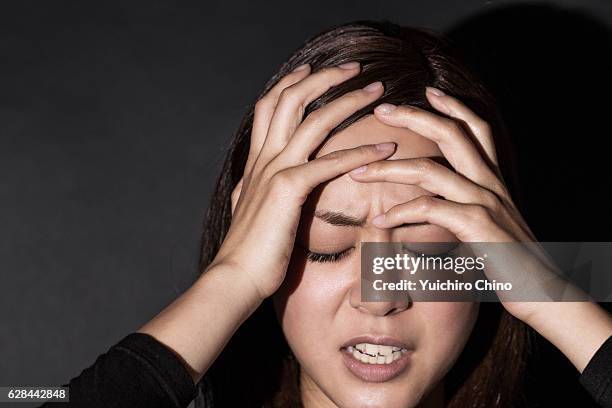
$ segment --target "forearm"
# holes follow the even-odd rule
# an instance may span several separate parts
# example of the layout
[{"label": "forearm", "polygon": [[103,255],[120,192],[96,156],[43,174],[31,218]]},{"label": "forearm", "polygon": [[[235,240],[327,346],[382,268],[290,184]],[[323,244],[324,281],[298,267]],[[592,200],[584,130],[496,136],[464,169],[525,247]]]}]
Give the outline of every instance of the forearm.
[{"label": "forearm", "polygon": [[599,348],[612,334],[612,318],[605,310],[595,303],[589,302],[541,302],[536,305],[532,318],[527,323],[562,352],[581,373]]},{"label": "forearm", "polygon": [[260,304],[262,300],[251,283],[237,272],[226,266],[216,266],[206,272],[182,295],[137,331],[147,333],[171,349],[182,359],[195,382],[199,381],[225,346],[236,330]]}]

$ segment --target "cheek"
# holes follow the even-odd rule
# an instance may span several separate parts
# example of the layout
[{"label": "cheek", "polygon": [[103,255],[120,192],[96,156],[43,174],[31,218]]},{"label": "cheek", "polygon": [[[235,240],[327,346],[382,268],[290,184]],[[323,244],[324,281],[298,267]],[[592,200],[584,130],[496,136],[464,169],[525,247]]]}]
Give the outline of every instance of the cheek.
[{"label": "cheek", "polygon": [[426,302],[415,304],[415,309],[420,308],[419,312],[424,320],[422,336],[420,336],[418,350],[430,361],[425,363],[435,380],[439,380],[452,366],[462,351],[472,331],[478,314],[478,304],[463,302]]},{"label": "cheek", "polygon": [[351,284],[350,273],[351,267],[349,262],[334,264],[319,264],[292,262],[288,270],[287,276],[282,286],[274,296],[275,307],[284,333],[290,346],[296,355],[304,354],[312,344],[312,338],[324,338],[326,333],[330,332],[337,312],[345,299]]}]

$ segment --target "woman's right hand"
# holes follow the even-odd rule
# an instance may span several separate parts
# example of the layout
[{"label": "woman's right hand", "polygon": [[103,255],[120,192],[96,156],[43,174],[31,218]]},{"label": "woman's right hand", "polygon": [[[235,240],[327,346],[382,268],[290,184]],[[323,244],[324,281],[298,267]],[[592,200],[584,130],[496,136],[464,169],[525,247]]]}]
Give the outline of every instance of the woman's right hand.
[{"label": "woman's right hand", "polygon": [[232,223],[216,256],[206,270],[190,288],[138,331],[152,336],[179,355],[195,383],[201,379],[236,330],[264,299],[274,293],[283,281],[292,252],[303,203],[309,194],[317,185],[363,165],[387,158],[395,151],[395,144],[369,145],[335,152],[310,161],[309,158],[333,128],[354,112],[377,100],[384,91],[380,83],[346,94],[311,113],[303,120],[305,106],[334,86],[358,74],[360,69],[356,63],[322,70],[311,74],[309,67],[294,71],[280,80],[256,105],[249,155],[243,176],[232,196]]},{"label": "woman's right hand", "polygon": [[369,163],[387,158],[395,152],[395,143],[365,145],[328,154],[310,161],[309,157],[324,140],[332,129],[353,113],[377,100],[383,93],[383,85],[378,81],[363,88],[346,94],[311,113],[302,121],[305,107],[332,87],[357,75],[359,71],[359,63],[349,63],[336,67],[323,69],[311,74],[309,65],[301,66],[281,79],[256,105],[251,138],[250,150],[243,177],[232,193],[232,221],[225,239],[209,268],[222,264],[238,273],[250,282],[261,300],[273,294],[283,282],[294,245],[302,207],[309,194],[316,186],[337,176]]}]

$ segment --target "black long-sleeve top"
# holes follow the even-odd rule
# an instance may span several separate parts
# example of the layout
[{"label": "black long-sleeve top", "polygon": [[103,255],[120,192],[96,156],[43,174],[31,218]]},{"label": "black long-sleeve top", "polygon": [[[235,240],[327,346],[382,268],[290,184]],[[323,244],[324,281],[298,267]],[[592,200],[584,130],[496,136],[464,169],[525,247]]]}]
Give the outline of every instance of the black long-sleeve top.
[{"label": "black long-sleeve top", "polygon": [[[195,398],[196,390],[193,380],[181,360],[169,349],[150,335],[132,332],[96,359],[95,363],[68,383],[70,403],[46,403],[40,408],[65,407],[117,408],[121,407],[140,408],[185,408]],[[580,382],[600,406],[607,408],[612,408],[612,335],[596,352],[581,375]]]}]

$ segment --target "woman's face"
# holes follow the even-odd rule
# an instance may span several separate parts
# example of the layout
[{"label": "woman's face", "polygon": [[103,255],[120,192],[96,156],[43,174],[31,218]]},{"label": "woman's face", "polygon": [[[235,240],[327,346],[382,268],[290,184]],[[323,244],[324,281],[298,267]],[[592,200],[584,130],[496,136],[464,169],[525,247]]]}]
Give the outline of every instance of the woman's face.
[{"label": "woman's face", "polygon": [[[371,224],[371,219],[393,207],[422,195],[431,193],[416,186],[390,183],[358,183],[345,174],[321,186],[311,194],[304,208],[291,264],[285,282],[273,298],[287,340],[301,366],[302,396],[306,403],[315,406],[368,407],[413,407],[438,393],[433,393],[462,350],[474,325],[478,307],[475,303],[414,302],[360,302],[360,242],[395,242],[400,241],[443,242],[457,240],[450,232],[434,225],[417,225],[391,229],[379,229]],[[409,130],[384,125],[372,116],[367,116],[331,138],[316,155],[363,145],[390,141],[397,142],[397,150],[390,160],[419,157],[443,156],[434,143]],[[323,262],[307,261],[304,248],[316,253],[332,254],[346,251],[343,256]],[[373,364],[362,362],[363,354],[356,350],[358,344],[368,354],[391,354]]]}]

